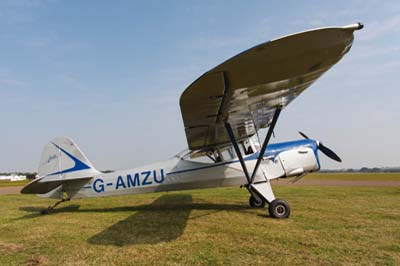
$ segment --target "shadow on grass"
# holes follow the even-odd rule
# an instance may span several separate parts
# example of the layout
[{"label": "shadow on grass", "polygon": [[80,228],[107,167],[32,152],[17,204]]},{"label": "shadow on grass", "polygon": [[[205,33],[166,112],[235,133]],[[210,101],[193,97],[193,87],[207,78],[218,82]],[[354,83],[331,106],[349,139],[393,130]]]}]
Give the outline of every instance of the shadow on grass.
[{"label": "shadow on grass", "polygon": [[[254,212],[246,205],[229,204],[199,203],[193,203],[192,196],[185,194],[167,194],[158,198],[150,204],[133,206],[125,206],[109,208],[91,208],[85,209],[75,204],[57,208],[53,210],[49,215],[72,212],[85,213],[130,212],[136,212],[124,220],[120,221],[88,239],[88,243],[96,245],[109,245],[120,246],[142,244],[152,244],[171,241],[176,239],[183,234],[184,230],[189,219],[196,219],[222,211],[239,211],[254,214]],[[40,207],[22,207],[19,209],[30,213],[16,219],[28,219],[43,216],[40,212],[44,209]],[[207,212],[194,216],[189,217],[192,210],[202,210]]]},{"label": "shadow on grass", "polygon": [[[186,202],[183,198],[190,197],[191,199],[191,195],[173,194],[168,194],[160,197],[150,204],[130,206],[95,208],[80,208],[81,206],[77,204],[74,204],[62,207],[58,207],[52,210],[49,215],[60,213],[76,212],[81,213],[96,213],[119,212],[151,211],[173,211],[179,209],[180,211],[191,210],[208,210],[211,212],[204,214],[191,217],[187,219],[194,219],[214,213],[221,211],[236,211],[253,213],[251,208],[245,204],[241,205],[235,204],[222,204],[205,202],[201,203],[193,203],[192,200]],[[18,218],[16,219],[26,219],[43,216],[40,212],[46,208],[35,206],[25,206],[18,209],[23,211],[31,213]]]},{"label": "shadow on grass", "polygon": [[88,239],[88,243],[99,245],[109,245],[120,246],[140,244],[152,244],[171,241],[176,239],[183,234],[185,228],[192,208],[192,195],[178,194],[176,195],[163,195],[149,205],[143,206],[134,214]]},{"label": "shadow on grass", "polygon": [[[29,214],[25,215],[16,219],[16,220],[27,219],[43,216],[43,214],[41,212],[47,208],[40,207],[34,206],[36,207],[28,206],[24,206],[26,207],[21,207],[18,209],[27,212],[31,213]],[[49,214],[45,214],[48,215],[66,212],[75,212],[79,210],[80,206],[81,205],[74,204],[72,205],[70,205],[59,208],[53,209]]]}]

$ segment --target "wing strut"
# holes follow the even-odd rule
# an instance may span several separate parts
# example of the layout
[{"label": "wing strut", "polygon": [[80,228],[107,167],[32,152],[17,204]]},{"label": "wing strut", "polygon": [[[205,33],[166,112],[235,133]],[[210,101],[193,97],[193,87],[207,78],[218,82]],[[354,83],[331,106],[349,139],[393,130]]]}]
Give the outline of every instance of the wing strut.
[{"label": "wing strut", "polygon": [[235,137],[231,126],[230,123],[229,123],[225,121],[225,127],[229,136],[230,139],[234,147],[236,153],[238,157],[244,173],[248,181],[248,185],[249,184],[251,183],[251,179],[248,172],[247,168],[241,153],[236,139]]},{"label": "wing strut", "polygon": [[261,161],[262,160],[268,144],[272,135],[274,131],[275,126],[280,114],[282,108],[278,107],[275,112],[271,123],[269,127],[268,132],[266,136],[259,154],[257,161],[250,180],[250,183],[252,183],[254,179],[260,165]]},{"label": "wing strut", "polygon": [[251,176],[250,176],[245,163],[242,155],[239,148],[237,141],[235,137],[231,126],[229,122],[225,121],[225,127],[226,129],[231,142],[233,145],[241,165],[244,173],[248,181],[248,185],[252,184],[257,172],[264,154],[273,132],[281,111],[281,107],[278,107],[275,112],[271,123],[269,127],[268,132],[266,136],[261,149],[255,166]]}]

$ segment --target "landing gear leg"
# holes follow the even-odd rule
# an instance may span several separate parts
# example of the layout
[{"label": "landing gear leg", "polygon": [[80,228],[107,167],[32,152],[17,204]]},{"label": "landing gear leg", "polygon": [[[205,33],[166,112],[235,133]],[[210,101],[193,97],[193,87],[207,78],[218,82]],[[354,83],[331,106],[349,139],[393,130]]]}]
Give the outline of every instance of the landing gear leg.
[{"label": "landing gear leg", "polygon": [[275,112],[269,127],[267,134],[263,143],[260,151],[253,171],[251,175],[249,173],[246,167],[246,165],[241,153],[233,131],[231,125],[225,120],[225,127],[227,131],[228,135],[237,155],[243,171],[248,182],[246,187],[249,191],[251,195],[249,201],[250,206],[255,208],[259,208],[264,207],[266,202],[269,204],[269,213],[271,217],[276,218],[288,218],[290,215],[290,207],[285,201],[276,199],[275,198],[271,185],[267,176],[265,176],[265,181],[254,182],[261,162],[264,158],[264,154],[273,132],[281,111],[281,107],[278,107]]},{"label": "landing gear leg", "polygon": [[50,206],[46,209],[41,211],[41,214],[46,215],[44,214],[48,214],[53,210],[60,204],[66,201],[68,201],[71,199],[69,198],[64,198],[62,199],[54,204],[55,205]]}]

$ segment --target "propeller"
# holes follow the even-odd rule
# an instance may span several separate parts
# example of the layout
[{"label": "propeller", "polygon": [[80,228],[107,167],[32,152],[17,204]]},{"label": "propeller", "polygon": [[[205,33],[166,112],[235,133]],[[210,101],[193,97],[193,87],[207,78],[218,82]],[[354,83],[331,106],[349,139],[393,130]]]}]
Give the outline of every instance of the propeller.
[{"label": "propeller", "polygon": [[[330,149],[324,145],[319,141],[318,140],[316,141],[318,149],[328,157],[338,162],[342,162],[342,161],[338,155]],[[310,139],[307,135],[300,131],[299,130],[299,134],[306,139]]]}]

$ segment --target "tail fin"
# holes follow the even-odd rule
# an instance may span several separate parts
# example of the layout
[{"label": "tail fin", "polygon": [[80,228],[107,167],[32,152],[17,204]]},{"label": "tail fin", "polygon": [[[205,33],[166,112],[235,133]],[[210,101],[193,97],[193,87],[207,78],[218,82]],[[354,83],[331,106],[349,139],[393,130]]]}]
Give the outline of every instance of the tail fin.
[{"label": "tail fin", "polygon": [[77,181],[83,179],[88,179],[100,173],[100,172],[96,170],[74,142],[70,138],[64,137],[60,137],[53,140],[45,146],[42,155],[38,170],[38,178],[28,184],[22,189],[21,193],[38,194],[46,193],[63,184],[69,181]]},{"label": "tail fin", "polygon": [[89,177],[99,173],[92,165],[76,144],[69,137],[60,137],[54,139],[44,147],[39,165],[38,174],[39,177],[46,177],[47,182],[53,179],[59,180],[62,179],[74,179],[82,177]]}]

